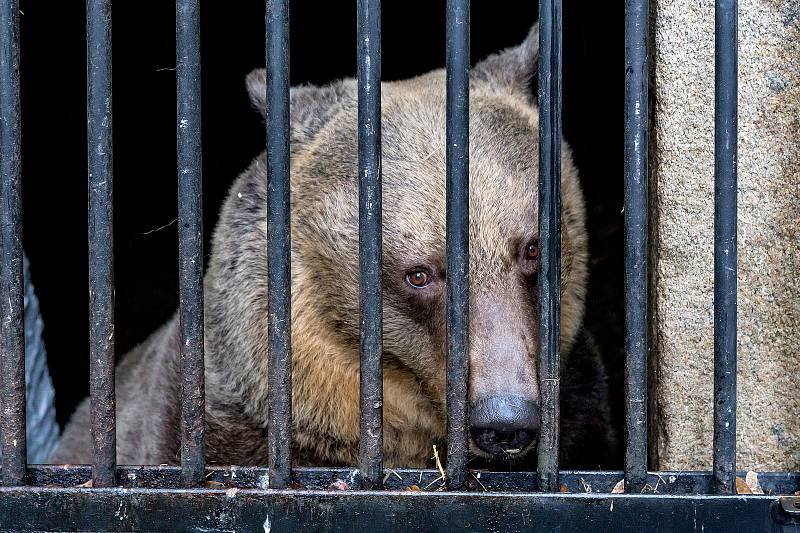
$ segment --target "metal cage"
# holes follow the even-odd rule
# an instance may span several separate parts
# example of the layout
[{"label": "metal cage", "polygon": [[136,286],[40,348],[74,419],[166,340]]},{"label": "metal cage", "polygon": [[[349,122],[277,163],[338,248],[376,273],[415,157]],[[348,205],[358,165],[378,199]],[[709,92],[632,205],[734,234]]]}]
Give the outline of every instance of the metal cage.
[{"label": "metal cage", "polygon": [[[447,1],[447,77],[446,154],[448,299],[447,304],[447,426],[446,491],[439,490],[437,470],[384,470],[382,456],[381,165],[381,61],[380,0],[358,0],[358,131],[361,299],[361,433],[359,465],[342,469],[292,468],[291,439],[290,204],[288,0],[266,0],[268,220],[269,388],[268,458],[265,468],[207,467],[204,458],[203,290],[199,0],[177,0],[177,115],[182,422],[180,467],[129,467],[116,465],[114,372],[113,183],[112,153],[111,0],[87,0],[88,138],[91,396],[92,466],[32,466],[26,465],[20,142],[19,1],[1,0],[0,5],[0,262],[0,392],[2,396],[2,487],[0,491],[0,530],[172,531],[313,530],[498,530],[743,531],[800,529],[800,473],[761,473],[758,478],[767,495],[736,496],[736,366],[737,0],[716,0],[714,443],[712,472],[648,472],[647,415],[648,0],[626,0],[625,62],[625,463],[624,472],[559,471],[559,389],[561,85],[561,0],[540,1],[539,109],[540,365],[542,420],[537,472],[500,473],[468,471],[467,405],[469,160],[468,151],[470,0]],[[349,490],[329,490],[335,480],[347,480]]]}]

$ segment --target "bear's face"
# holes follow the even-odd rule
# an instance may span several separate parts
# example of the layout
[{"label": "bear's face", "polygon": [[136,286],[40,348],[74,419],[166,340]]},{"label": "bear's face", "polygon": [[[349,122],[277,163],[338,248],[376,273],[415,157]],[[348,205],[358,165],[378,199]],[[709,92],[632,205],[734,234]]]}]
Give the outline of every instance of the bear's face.
[{"label": "bear's face", "polygon": [[[472,71],[470,98],[470,316],[469,377],[470,425],[473,451],[480,455],[523,454],[534,448],[539,424],[537,280],[538,260],[538,114],[531,97],[530,84],[538,37],[535,28],[524,44],[482,61]],[[383,270],[384,364],[414,375],[421,390],[443,409],[445,404],[446,312],[445,75],[441,69],[415,79],[382,84]],[[312,291],[313,312],[358,361],[359,328],[357,90],[352,79],[324,88],[307,87],[292,90],[292,196],[293,278],[312,280],[292,288]],[[565,146],[562,162],[562,354],[571,347],[581,321],[586,280],[586,248],[583,205],[576,173]],[[255,103],[263,109],[264,71],[257,71],[247,80]]]}]

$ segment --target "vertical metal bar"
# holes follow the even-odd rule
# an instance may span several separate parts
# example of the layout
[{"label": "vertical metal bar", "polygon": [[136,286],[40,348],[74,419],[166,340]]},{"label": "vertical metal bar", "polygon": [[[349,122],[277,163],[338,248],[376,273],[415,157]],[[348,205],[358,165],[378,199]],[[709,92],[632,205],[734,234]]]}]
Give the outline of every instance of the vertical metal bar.
[{"label": "vertical metal bar", "polygon": [[714,255],[715,287],[714,294],[714,419],[713,470],[716,493],[735,494],[736,458],[737,298],[737,139],[738,7],[737,0],[716,0],[715,21],[715,214]]},{"label": "vertical metal bar", "polygon": [[26,468],[25,355],[23,321],[23,272],[21,202],[21,172],[20,149],[21,142],[19,52],[19,8],[17,0],[0,1],[0,180],[0,265],[0,394],[2,438],[2,482],[5,487],[25,484]]},{"label": "vertical metal bar", "polygon": [[270,469],[270,488],[285,488],[290,482],[291,474],[291,282],[290,227],[290,156],[289,147],[290,135],[289,36],[289,0],[266,0],[266,93],[267,160],[268,182],[267,210],[268,302],[268,339],[269,359],[268,378],[269,388],[268,397],[269,409],[268,432],[268,465]]},{"label": "vertical metal bar", "polygon": [[625,351],[626,355],[625,376],[626,417],[625,430],[625,490],[639,493],[646,483],[647,465],[647,336],[648,220],[647,216],[648,164],[648,32],[649,0],[626,0],[625,41],[626,64],[625,69],[625,163],[624,180],[625,246]]},{"label": "vertical metal bar", "polygon": [[88,227],[89,252],[91,429],[93,448],[92,476],[94,487],[109,487],[115,485],[116,455],[115,394],[114,283],[113,226],[112,78],[111,0],[87,0],[87,128],[89,220]]},{"label": "vertical metal bar", "polygon": [[446,368],[447,390],[447,435],[448,441],[446,471],[447,483],[451,490],[465,487],[467,472],[466,465],[469,448],[468,433],[468,405],[467,396],[469,333],[469,79],[470,57],[470,0],[447,0],[446,103],[446,240],[447,274],[447,361]]},{"label": "vertical metal bar", "polygon": [[204,439],[204,354],[203,263],[202,187],[201,100],[200,21],[199,0],[178,0],[176,7],[176,30],[177,56],[176,67],[177,89],[177,131],[179,202],[178,207],[179,229],[180,310],[181,382],[181,450],[182,482],[185,487],[202,486],[205,480]]},{"label": "vertical metal bar", "polygon": [[361,349],[360,356],[360,471],[365,488],[375,488],[381,485],[383,474],[383,428],[382,424],[383,384],[382,351],[383,347],[382,326],[382,199],[381,176],[381,63],[380,0],[358,0],[358,126],[359,188],[360,305],[361,311],[360,334]]},{"label": "vertical metal bar", "polygon": [[558,490],[559,405],[560,325],[560,257],[561,123],[561,43],[562,11],[561,0],[542,0],[539,6],[540,36],[539,89],[540,121],[539,184],[539,222],[540,259],[539,280],[539,370],[542,410],[542,421],[538,449],[538,476],[541,490],[553,492]]}]

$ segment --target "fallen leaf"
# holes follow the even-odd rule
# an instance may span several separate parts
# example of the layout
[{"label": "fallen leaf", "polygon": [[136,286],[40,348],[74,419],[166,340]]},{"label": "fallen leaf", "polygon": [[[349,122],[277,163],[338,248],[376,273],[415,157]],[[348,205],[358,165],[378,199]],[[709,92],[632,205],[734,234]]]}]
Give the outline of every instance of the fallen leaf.
[{"label": "fallen leaf", "polygon": [[757,473],[753,471],[748,471],[745,478],[745,482],[750,489],[752,494],[764,494],[764,492],[760,485]]},{"label": "fallen leaf", "polygon": [[753,494],[752,490],[748,485],[745,480],[738,476],[736,478],[736,494]]},{"label": "fallen leaf", "polygon": [[206,484],[206,488],[213,489],[224,489],[225,485],[223,483],[215,481],[207,481]]},{"label": "fallen leaf", "polygon": [[93,486],[93,481],[90,479],[84,483],[77,485],[77,488],[92,488]]},{"label": "fallen leaf", "polygon": [[565,493],[568,492],[568,488],[566,484],[564,483],[563,482],[560,486],[560,491],[561,493]]},{"label": "fallen leaf", "polygon": [[420,487],[417,485],[413,485],[406,487],[406,489],[404,490],[411,491],[421,491]]},{"label": "fallen leaf", "polygon": [[612,489],[611,493],[614,494],[620,494],[625,492],[625,488],[624,479],[621,479],[623,480],[618,481]]}]

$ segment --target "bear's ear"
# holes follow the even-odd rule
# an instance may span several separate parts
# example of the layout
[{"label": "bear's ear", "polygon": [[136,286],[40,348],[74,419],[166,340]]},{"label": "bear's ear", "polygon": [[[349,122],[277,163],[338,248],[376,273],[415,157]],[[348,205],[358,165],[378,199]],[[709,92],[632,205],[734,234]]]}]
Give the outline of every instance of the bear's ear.
[{"label": "bear's ear", "polygon": [[[335,84],[323,87],[309,86],[291,87],[290,92],[290,115],[292,142],[301,142],[310,138],[324,126],[330,116],[330,112],[340,102],[344,92],[344,85],[340,82]],[[264,69],[256,69],[249,74],[246,80],[248,92],[252,103],[264,117],[266,112],[266,73]]]},{"label": "bear's ear", "polygon": [[472,82],[476,84],[486,84],[491,88],[523,94],[532,102],[535,98],[537,90],[534,86],[537,73],[537,69],[539,46],[539,26],[537,21],[530,30],[526,38],[521,44],[490,56],[476,64],[471,73]]}]

